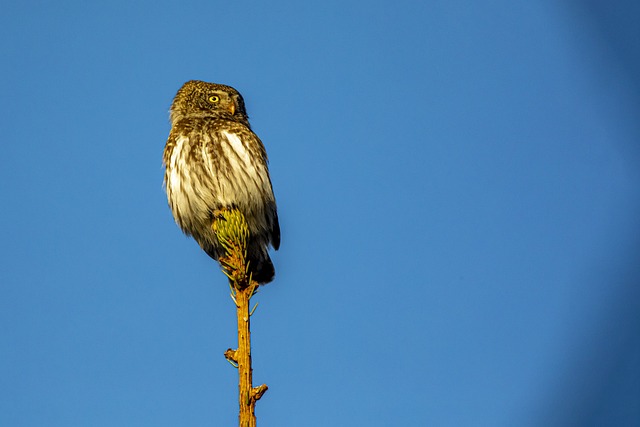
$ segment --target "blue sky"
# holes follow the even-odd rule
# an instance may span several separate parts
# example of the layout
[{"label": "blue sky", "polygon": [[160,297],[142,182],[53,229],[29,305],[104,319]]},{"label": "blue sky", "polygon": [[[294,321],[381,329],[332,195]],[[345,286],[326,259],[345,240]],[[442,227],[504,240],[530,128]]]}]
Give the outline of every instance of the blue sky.
[{"label": "blue sky", "polygon": [[285,426],[574,426],[628,426],[640,424],[639,236],[640,39],[637,26],[638,6],[629,1],[607,6],[595,1],[435,2],[399,1],[249,2],[16,2],[4,5],[0,18],[1,88],[0,124],[2,132],[0,275],[0,426],[192,426],[233,425],[237,419],[237,373],[222,356],[235,342],[235,314],[224,276],[194,242],[184,237],[173,222],[162,187],[161,153],[169,130],[168,109],[175,92],[186,80],[197,79],[232,85],[244,95],[253,128],[267,146],[282,228],[282,249],[273,255],[278,277],[254,298],[260,304],[252,320],[254,381],[271,387],[257,406],[258,424]]}]

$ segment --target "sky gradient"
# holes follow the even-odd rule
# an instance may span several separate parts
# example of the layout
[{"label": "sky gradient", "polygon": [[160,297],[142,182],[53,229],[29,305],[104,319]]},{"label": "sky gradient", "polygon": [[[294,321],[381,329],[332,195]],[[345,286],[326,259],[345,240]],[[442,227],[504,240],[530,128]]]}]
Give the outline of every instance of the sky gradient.
[{"label": "sky gradient", "polygon": [[272,254],[277,277],[254,298],[260,304],[252,320],[254,382],[270,386],[256,406],[259,426],[640,426],[640,262],[640,121],[640,52],[639,7],[629,0],[606,6],[596,1],[496,1],[483,4],[465,1],[275,2],[16,2],[4,5],[0,16],[2,165],[0,176],[2,196],[0,254],[0,426],[233,426],[237,419],[237,372],[224,360],[223,351],[236,345],[235,312],[223,274],[193,241],[183,236],[172,219],[162,187],[162,151],[169,131],[168,110],[174,94],[186,80],[196,79],[232,85],[243,94],[253,128],[267,148],[282,230],[282,249]]}]

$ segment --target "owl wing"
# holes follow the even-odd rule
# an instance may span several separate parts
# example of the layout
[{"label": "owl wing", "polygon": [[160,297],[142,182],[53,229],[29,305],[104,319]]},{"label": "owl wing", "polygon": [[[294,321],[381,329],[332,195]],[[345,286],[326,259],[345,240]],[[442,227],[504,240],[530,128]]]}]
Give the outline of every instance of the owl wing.
[{"label": "owl wing", "polygon": [[277,208],[273,192],[271,180],[268,168],[268,158],[264,145],[257,135],[247,128],[240,132],[249,140],[253,142],[253,146],[257,149],[254,155],[262,159],[262,164],[266,177],[266,182],[268,186],[268,193],[267,200],[269,200],[266,211],[266,219],[267,224],[270,224],[270,233],[269,237],[271,245],[275,250],[279,249],[281,237]]},{"label": "owl wing", "polygon": [[[264,222],[269,228],[269,241],[276,251],[280,245],[280,230],[276,205],[268,169],[268,160],[265,148],[258,136],[247,127],[239,123],[228,123],[226,127],[219,132],[218,137],[226,142],[221,145],[221,155],[227,159],[229,175],[233,175],[233,181],[244,184],[238,187],[252,187],[255,191],[254,196],[259,195],[264,205]],[[212,155],[207,156],[210,160]]]}]

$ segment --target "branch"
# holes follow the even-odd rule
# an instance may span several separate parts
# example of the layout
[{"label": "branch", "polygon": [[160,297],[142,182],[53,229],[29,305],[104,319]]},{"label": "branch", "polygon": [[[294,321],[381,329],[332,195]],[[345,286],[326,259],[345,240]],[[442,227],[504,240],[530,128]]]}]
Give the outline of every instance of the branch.
[{"label": "branch", "polygon": [[239,380],[239,426],[256,427],[255,404],[269,388],[265,384],[257,387],[252,387],[252,371],[250,333],[250,317],[254,310],[249,311],[250,299],[257,291],[258,283],[252,280],[247,259],[247,242],[249,238],[249,229],[243,214],[234,208],[233,210],[223,210],[217,212],[212,226],[220,243],[225,250],[225,255],[219,259],[224,274],[229,278],[231,297],[236,305],[238,334],[238,346],[236,350],[229,349],[224,353],[225,357],[230,363],[238,368]]}]

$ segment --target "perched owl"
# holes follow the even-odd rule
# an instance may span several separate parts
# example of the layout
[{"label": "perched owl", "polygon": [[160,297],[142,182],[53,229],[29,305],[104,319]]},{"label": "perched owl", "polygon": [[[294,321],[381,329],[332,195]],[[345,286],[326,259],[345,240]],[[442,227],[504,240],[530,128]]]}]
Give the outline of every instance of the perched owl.
[{"label": "perched owl", "polygon": [[268,253],[269,244],[277,250],[280,244],[280,231],[275,200],[267,164],[267,154],[261,141],[251,129],[242,96],[233,87],[199,81],[189,81],[180,88],[173,101],[170,111],[171,130],[163,154],[163,163],[165,167],[164,182],[169,204],[176,222],[185,234],[192,236],[209,256],[218,261],[224,253],[212,228],[216,212],[223,209],[239,209],[245,217],[251,233],[247,251],[250,270],[254,280],[261,284],[270,282],[276,272]]}]

